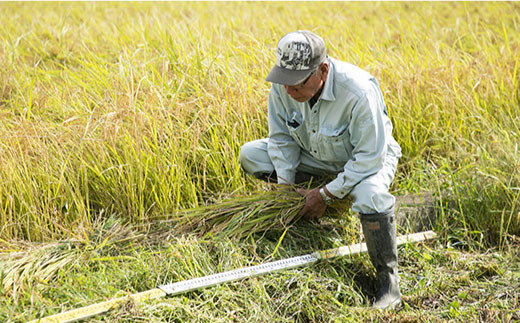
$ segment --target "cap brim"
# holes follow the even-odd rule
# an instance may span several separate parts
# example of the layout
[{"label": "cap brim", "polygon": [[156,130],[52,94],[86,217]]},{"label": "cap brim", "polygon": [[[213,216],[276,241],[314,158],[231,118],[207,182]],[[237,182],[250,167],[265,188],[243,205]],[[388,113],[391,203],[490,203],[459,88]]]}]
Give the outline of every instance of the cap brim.
[{"label": "cap brim", "polygon": [[313,71],[312,69],[306,70],[289,70],[275,65],[272,69],[268,75],[265,80],[269,82],[281,84],[291,86],[296,85],[304,81]]}]

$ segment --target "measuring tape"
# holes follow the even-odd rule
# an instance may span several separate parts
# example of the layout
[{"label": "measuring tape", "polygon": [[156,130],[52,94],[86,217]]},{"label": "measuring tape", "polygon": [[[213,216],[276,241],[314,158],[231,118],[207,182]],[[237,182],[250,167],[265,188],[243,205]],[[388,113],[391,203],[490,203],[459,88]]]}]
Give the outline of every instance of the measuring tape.
[{"label": "measuring tape", "polygon": [[72,322],[91,317],[95,315],[103,313],[117,307],[122,304],[129,301],[140,302],[148,300],[166,296],[166,293],[160,289],[155,288],[150,290],[122,297],[91,305],[54,315],[32,321],[28,323],[40,322],[44,323],[57,323]]},{"label": "measuring tape", "polygon": [[[128,301],[141,302],[161,297],[177,295],[187,292],[220,284],[239,280],[260,275],[299,267],[311,264],[321,259],[326,259],[362,253],[367,251],[366,243],[359,243],[348,246],[314,252],[310,254],[289,258],[254,266],[247,267],[183,281],[160,286],[150,290],[118,298],[92,305],[50,316],[40,319],[34,320],[28,323],[60,323],[71,322],[89,317],[106,312]],[[408,243],[412,243],[435,239],[436,235],[434,231],[428,231],[397,237],[396,244],[400,245]]]},{"label": "measuring tape", "polygon": [[159,286],[159,289],[163,290],[167,295],[177,295],[182,293],[213,286],[219,284],[243,279],[248,277],[252,277],[264,274],[298,267],[310,264],[317,261],[320,258],[315,254],[310,254],[308,255],[300,256],[281,260],[258,265],[225,272],[179,282],[166,285]]}]

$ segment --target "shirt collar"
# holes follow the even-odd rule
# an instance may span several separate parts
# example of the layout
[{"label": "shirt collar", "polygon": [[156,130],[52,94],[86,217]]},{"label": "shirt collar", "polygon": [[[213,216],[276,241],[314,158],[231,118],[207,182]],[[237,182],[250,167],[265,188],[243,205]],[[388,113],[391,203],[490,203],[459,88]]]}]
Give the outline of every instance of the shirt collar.
[{"label": "shirt collar", "polygon": [[329,69],[326,82],[325,82],[322,94],[321,95],[321,99],[329,101],[335,101],[335,97],[333,92],[334,74],[334,66],[331,59],[329,59]]}]

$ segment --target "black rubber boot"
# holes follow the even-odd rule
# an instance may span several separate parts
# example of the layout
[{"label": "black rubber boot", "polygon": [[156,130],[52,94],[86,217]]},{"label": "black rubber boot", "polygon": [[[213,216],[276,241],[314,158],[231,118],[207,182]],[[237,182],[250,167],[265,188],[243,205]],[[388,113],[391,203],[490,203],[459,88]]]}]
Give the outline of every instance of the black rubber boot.
[{"label": "black rubber boot", "polygon": [[360,218],[365,238],[370,259],[376,270],[377,286],[378,291],[372,307],[380,309],[393,309],[401,303],[401,295],[399,287],[399,277],[397,269],[397,263],[396,228],[394,211],[392,210],[386,213],[366,214],[361,214]]}]

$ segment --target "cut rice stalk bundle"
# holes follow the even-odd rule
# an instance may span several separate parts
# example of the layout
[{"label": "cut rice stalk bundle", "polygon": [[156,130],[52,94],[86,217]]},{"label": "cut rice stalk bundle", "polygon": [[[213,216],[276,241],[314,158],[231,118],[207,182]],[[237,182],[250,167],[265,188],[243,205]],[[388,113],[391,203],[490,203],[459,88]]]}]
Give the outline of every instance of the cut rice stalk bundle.
[{"label": "cut rice stalk bundle", "polygon": [[82,259],[82,250],[78,247],[78,243],[73,240],[68,242],[58,242],[42,244],[26,244],[18,246],[19,251],[15,252],[0,252],[0,262],[2,269],[1,283],[3,292],[7,293],[11,291],[21,291],[25,290],[31,282],[47,283],[55,276],[56,272]]},{"label": "cut rice stalk bundle", "polygon": [[[167,225],[180,233],[195,233],[202,236],[211,235],[219,238],[226,237],[233,239],[246,239],[252,235],[270,230],[283,230],[301,218],[298,214],[305,204],[305,198],[293,190],[274,190],[268,191],[255,192],[251,195],[230,198],[223,201],[205,206],[179,211],[174,214],[168,219],[156,223],[156,228],[151,230],[157,232],[157,228]],[[334,216],[345,212],[352,205],[349,199],[337,200],[327,208],[325,216]]]},{"label": "cut rice stalk bundle", "polygon": [[37,283],[46,284],[50,282],[59,271],[72,267],[77,264],[103,258],[106,255],[124,253],[126,247],[131,247],[132,242],[142,240],[143,235],[134,233],[129,226],[121,225],[117,219],[109,218],[99,223],[94,223],[91,234],[73,234],[79,238],[74,239],[43,243],[34,243],[21,241],[5,243],[6,246],[0,249],[0,296],[13,292],[20,292],[26,290],[30,284]]}]

